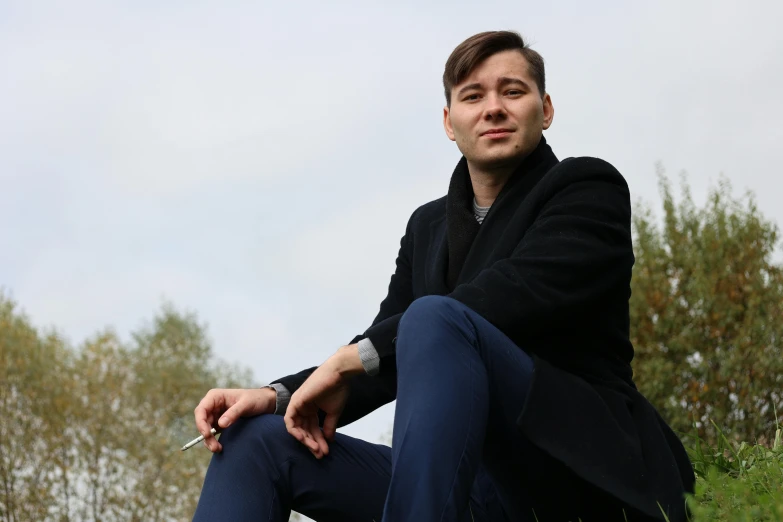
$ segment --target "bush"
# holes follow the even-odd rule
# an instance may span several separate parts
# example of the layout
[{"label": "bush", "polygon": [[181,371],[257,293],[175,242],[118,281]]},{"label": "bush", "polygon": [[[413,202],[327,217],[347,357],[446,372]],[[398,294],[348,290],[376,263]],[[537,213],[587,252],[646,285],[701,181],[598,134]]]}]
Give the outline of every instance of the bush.
[{"label": "bush", "polygon": [[736,522],[783,521],[783,444],[779,427],[772,445],[733,443],[715,426],[719,441],[714,445],[709,445],[699,438],[689,452],[697,477],[696,494],[688,500],[695,522],[717,521]]},{"label": "bush", "polygon": [[634,267],[630,305],[631,337],[636,350],[634,376],[639,388],[677,432],[688,433],[695,424],[698,436],[712,444],[718,441],[717,426],[733,441],[760,441],[774,433],[776,425],[774,410],[783,410],[783,292],[783,266],[774,259],[780,237],[778,227],[761,214],[751,193],[739,198],[733,196],[730,184],[724,180],[709,191],[706,204],[700,207],[695,204],[685,180],[677,202],[667,178],[661,172],[661,189],[664,213],[661,227],[648,209],[640,206],[634,216],[636,263]]}]

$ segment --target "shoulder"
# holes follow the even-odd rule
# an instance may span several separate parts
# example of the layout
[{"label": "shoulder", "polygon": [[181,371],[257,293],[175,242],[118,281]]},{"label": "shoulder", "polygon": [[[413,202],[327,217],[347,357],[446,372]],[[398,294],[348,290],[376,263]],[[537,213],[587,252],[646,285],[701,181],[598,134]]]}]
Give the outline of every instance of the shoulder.
[{"label": "shoulder", "polygon": [[425,223],[430,223],[436,220],[445,218],[446,208],[446,196],[428,202],[418,207],[412,214],[409,221],[408,229],[415,228]]},{"label": "shoulder", "polygon": [[564,159],[551,169],[546,178],[549,183],[557,186],[561,186],[583,181],[604,182],[616,186],[623,187],[627,192],[628,188],[626,179],[622,175],[611,163],[599,158],[583,156],[585,157],[572,157]]},{"label": "shoulder", "polygon": [[631,198],[629,188],[625,179],[615,167],[605,160],[591,157],[566,158],[550,170],[545,179],[537,198],[542,214],[548,212],[601,215],[606,219],[620,219],[624,222],[629,221],[631,213]]}]

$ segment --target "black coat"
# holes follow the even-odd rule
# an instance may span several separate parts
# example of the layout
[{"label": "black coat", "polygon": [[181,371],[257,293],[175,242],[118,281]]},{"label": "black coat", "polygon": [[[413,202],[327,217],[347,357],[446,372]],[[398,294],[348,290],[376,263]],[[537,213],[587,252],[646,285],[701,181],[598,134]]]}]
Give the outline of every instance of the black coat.
[{"label": "black coat", "polygon": [[[634,351],[629,338],[629,310],[630,284],[633,262],[630,197],[626,181],[616,169],[601,159],[584,157],[558,161],[544,139],[507,182],[479,228],[470,210],[473,194],[464,157],[455,169],[447,196],[421,206],[412,214],[402,241],[389,290],[371,327],[351,343],[369,336],[381,357],[381,372],[376,376],[361,375],[352,380],[348,402],[340,421],[344,426],[396,398],[395,340],[398,321],[413,300],[426,295],[447,295],[474,309],[535,359],[535,371],[530,393],[517,422],[519,430],[551,463],[555,482],[536,494],[542,512],[559,513],[556,506],[579,501],[582,520],[624,520],[606,515],[625,508],[629,520],[662,520],[661,507],[672,522],[685,520],[684,492],[693,490],[694,474],[683,445],[633,383],[631,365]],[[276,381],[295,391],[311,372],[312,368]],[[556,522],[539,512],[541,522]]]}]

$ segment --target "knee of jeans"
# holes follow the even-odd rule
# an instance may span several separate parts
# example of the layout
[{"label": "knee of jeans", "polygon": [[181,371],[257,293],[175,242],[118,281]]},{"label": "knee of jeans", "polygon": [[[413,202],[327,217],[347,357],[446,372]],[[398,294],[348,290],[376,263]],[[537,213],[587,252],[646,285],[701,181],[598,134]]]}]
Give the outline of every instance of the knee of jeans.
[{"label": "knee of jeans", "polygon": [[401,319],[398,328],[404,328],[413,322],[424,321],[428,323],[445,319],[449,317],[461,304],[457,301],[448,297],[436,295],[429,295],[414,300],[408,307]]},{"label": "knee of jeans", "polygon": [[[398,359],[411,352],[417,357],[427,356],[423,347],[428,346],[437,349],[437,344],[429,343],[421,343],[423,334],[436,335],[439,329],[444,328],[458,317],[459,307],[463,306],[457,301],[448,297],[434,295],[422,297],[411,303],[402,317],[398,326],[396,349]],[[422,329],[422,324],[427,327]]]},{"label": "knee of jeans", "polygon": [[273,454],[284,452],[286,447],[298,442],[288,433],[282,416],[270,414],[251,417],[244,417],[239,419],[221,434],[220,439],[224,452],[231,452],[238,455],[243,454],[247,456],[258,451],[263,448],[269,448]]}]

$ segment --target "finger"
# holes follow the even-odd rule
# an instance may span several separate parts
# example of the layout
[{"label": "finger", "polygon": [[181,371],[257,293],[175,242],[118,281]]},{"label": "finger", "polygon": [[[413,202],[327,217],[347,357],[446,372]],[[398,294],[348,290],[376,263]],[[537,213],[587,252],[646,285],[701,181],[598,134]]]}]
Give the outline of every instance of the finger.
[{"label": "finger", "polygon": [[211,426],[212,417],[210,413],[207,409],[202,400],[202,402],[195,408],[194,413],[196,428],[200,434],[204,435],[209,432],[210,432]]},{"label": "finger", "polygon": [[226,390],[214,389],[209,391],[201,401],[194,411],[194,415],[196,419],[196,426],[199,432],[204,438],[204,445],[213,452],[218,452],[222,450],[222,445],[219,444],[211,432],[217,414],[219,414],[225,406],[226,402]]},{"label": "finger", "polygon": [[334,438],[336,433],[339,416],[332,414],[328,414],[324,420],[323,429],[323,433],[326,440],[330,442],[334,441]]},{"label": "finger", "polygon": [[[211,434],[211,428],[205,433],[201,433],[204,437],[204,444],[210,451],[215,452],[219,452],[222,448],[212,433]],[[211,416],[208,416],[210,427],[214,421],[214,420]]]},{"label": "finger", "polygon": [[318,447],[311,435],[310,431],[309,422],[309,418],[302,419],[302,424],[300,428],[304,436],[302,442],[309,450],[314,452],[317,451]]},{"label": "finger", "polygon": [[318,458],[320,452],[320,448],[318,444],[313,435],[311,425],[311,417],[306,417],[303,421],[302,425],[302,429],[305,435],[304,442],[307,448]]},{"label": "finger", "polygon": [[[222,451],[222,446],[217,439],[215,435],[211,434],[211,428],[205,437],[204,441],[207,448],[214,453],[218,453]],[[210,422],[211,425],[217,425],[213,418]],[[220,432],[219,425],[217,431]]]},{"label": "finger", "polygon": [[310,433],[310,437],[313,442],[315,448],[313,452],[316,458],[320,459],[324,457],[328,452],[328,447],[319,427],[316,426]]},{"label": "finger", "polygon": [[218,442],[216,438],[212,437],[209,441],[205,438],[204,443],[205,447],[213,453],[218,453],[222,452],[222,445]]},{"label": "finger", "polygon": [[249,404],[247,400],[240,399],[238,402],[226,410],[218,420],[217,423],[220,428],[226,428],[232,424],[238,419],[244,415],[248,409]]},{"label": "finger", "polygon": [[288,430],[289,432],[296,440],[305,445],[307,445],[306,438],[307,440],[307,435],[305,431],[299,427],[295,427]]},{"label": "finger", "polygon": [[320,459],[323,455],[323,449],[318,441],[318,438],[316,437],[312,427],[308,425],[307,436],[308,444],[308,448],[315,458]]},{"label": "finger", "polygon": [[197,428],[199,432],[204,438],[204,443],[206,447],[213,451],[215,450],[215,446],[216,445],[212,444],[215,440],[211,433],[211,425],[214,420],[212,414],[206,413],[201,417],[197,423]]},{"label": "finger", "polygon": [[317,416],[313,416],[309,427],[311,437],[317,445],[318,449],[318,456],[319,458],[328,454],[329,449],[323,433],[319,425]]},{"label": "finger", "polygon": [[290,435],[291,435],[299,441],[301,442],[301,434],[298,428],[298,420],[295,416],[295,405],[289,404],[288,408],[284,417],[284,421],[286,428]]},{"label": "finger", "polygon": [[[311,424],[311,417],[304,412],[304,403],[300,400],[298,396],[293,396],[286,411],[285,422],[288,432],[301,443],[318,459],[322,455],[321,448],[319,444],[312,435],[310,426]],[[317,415],[315,418],[317,427]]]},{"label": "finger", "polygon": [[306,436],[305,432],[301,427],[301,418],[296,413],[296,408],[291,408],[289,404],[289,408],[286,413],[284,420],[288,433],[294,437],[298,441],[306,445],[305,440]]}]

